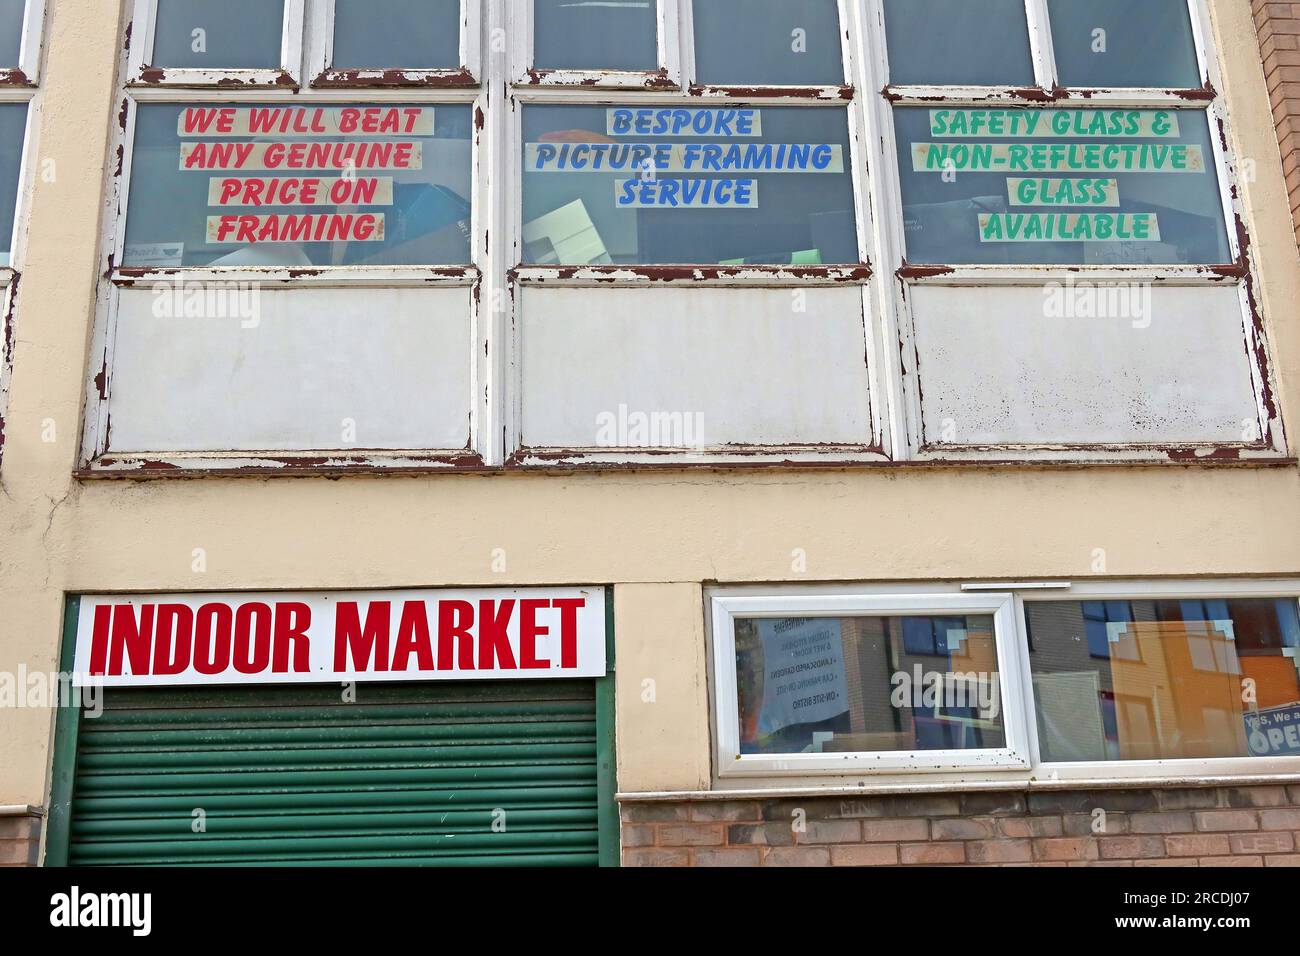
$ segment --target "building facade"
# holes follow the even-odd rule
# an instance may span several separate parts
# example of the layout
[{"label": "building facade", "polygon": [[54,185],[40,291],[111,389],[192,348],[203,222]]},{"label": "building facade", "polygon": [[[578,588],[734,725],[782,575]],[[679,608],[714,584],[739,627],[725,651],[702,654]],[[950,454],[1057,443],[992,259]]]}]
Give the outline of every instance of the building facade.
[{"label": "building facade", "polygon": [[303,863],[733,865],[1294,865],[1300,858],[1300,486],[1293,433],[1299,382],[1300,20],[1294,4],[1237,0],[655,0],[599,7],[540,0],[225,0],[8,0],[0,8],[0,236],[5,237],[0,544],[0,864]]}]

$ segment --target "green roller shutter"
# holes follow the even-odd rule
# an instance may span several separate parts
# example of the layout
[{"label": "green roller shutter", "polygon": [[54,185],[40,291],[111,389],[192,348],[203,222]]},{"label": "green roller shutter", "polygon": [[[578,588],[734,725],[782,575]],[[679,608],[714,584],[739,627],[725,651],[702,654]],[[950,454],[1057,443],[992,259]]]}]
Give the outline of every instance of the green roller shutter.
[{"label": "green roller shutter", "polygon": [[600,857],[598,812],[609,763],[598,772],[597,694],[594,681],[485,683],[361,684],[354,703],[344,703],[340,685],[209,689],[171,688],[107,690],[103,715],[78,722],[67,862],[86,865],[596,865]]}]

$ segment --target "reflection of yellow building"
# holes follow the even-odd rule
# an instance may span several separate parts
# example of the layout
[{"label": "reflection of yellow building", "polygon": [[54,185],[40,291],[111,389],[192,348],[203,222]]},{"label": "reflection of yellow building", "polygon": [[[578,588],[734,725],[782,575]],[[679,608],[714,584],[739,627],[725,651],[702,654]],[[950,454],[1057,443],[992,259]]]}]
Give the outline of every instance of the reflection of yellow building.
[{"label": "reflection of yellow building", "polygon": [[1297,702],[1300,698],[1300,685],[1292,658],[1275,656],[1239,656],[1230,632],[1208,621],[1172,622],[1141,621],[1118,625],[1110,661],[1120,753],[1123,759],[1189,758],[1249,755],[1242,716],[1244,711]]}]

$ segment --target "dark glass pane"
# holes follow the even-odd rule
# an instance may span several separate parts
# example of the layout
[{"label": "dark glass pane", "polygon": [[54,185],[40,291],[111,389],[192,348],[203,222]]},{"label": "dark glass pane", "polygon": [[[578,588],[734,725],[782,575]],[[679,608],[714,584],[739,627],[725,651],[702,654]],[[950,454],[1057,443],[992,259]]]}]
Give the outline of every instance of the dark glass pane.
[{"label": "dark glass pane", "polygon": [[24,14],[27,0],[0,0],[0,68],[15,68],[19,66],[19,61],[24,23]]},{"label": "dark glass pane", "polygon": [[1023,0],[884,0],[891,84],[1026,86],[1035,83]]},{"label": "dark glass pane", "polygon": [[854,617],[741,619],[736,622],[736,666],[741,752],[745,754],[826,753],[988,749],[1006,746],[993,619],[985,616]]},{"label": "dark glass pane", "polygon": [[782,0],[709,0],[694,5],[694,28],[697,81],[706,85],[772,85],[795,86],[838,85],[844,83],[837,0],[806,0],[800,4]]},{"label": "dark glass pane", "polygon": [[15,208],[17,198],[27,116],[27,104],[0,104],[0,265],[11,265],[11,243],[14,230]]},{"label": "dark glass pane", "polygon": [[460,65],[460,0],[335,0],[335,14],[332,67],[336,69],[365,69],[369,68],[412,69],[456,68]]},{"label": "dark glass pane", "polygon": [[1053,44],[1060,84],[1071,87],[1136,87],[1189,88],[1201,86],[1187,0],[1048,0]]},{"label": "dark glass pane", "polygon": [[656,0],[622,0],[616,3],[588,3],[581,0],[534,0],[533,32],[534,38],[533,66],[538,69],[653,71],[658,68]]},{"label": "dark glass pane", "polygon": [[272,69],[281,67],[284,0],[223,0],[220,4],[206,0],[158,0],[152,66],[166,68],[233,69],[251,68]]}]

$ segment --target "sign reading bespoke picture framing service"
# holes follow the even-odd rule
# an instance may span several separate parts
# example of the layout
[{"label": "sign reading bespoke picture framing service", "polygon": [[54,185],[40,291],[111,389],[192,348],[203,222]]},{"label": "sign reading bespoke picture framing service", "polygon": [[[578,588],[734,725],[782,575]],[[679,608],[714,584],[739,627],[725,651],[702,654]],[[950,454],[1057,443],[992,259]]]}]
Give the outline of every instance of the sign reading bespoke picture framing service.
[{"label": "sign reading bespoke picture framing service", "polygon": [[606,672],[605,593],[599,587],[306,593],[194,594],[83,596],[80,601],[74,664],[74,683],[116,686],[257,684],[343,682],[481,680],[603,677]]},{"label": "sign reading bespoke picture framing service", "polygon": [[578,106],[528,105],[523,114],[524,253],[526,262],[576,264],[697,262],[727,265],[850,262],[858,261],[847,115],[844,109],[811,110],[787,107]]}]

